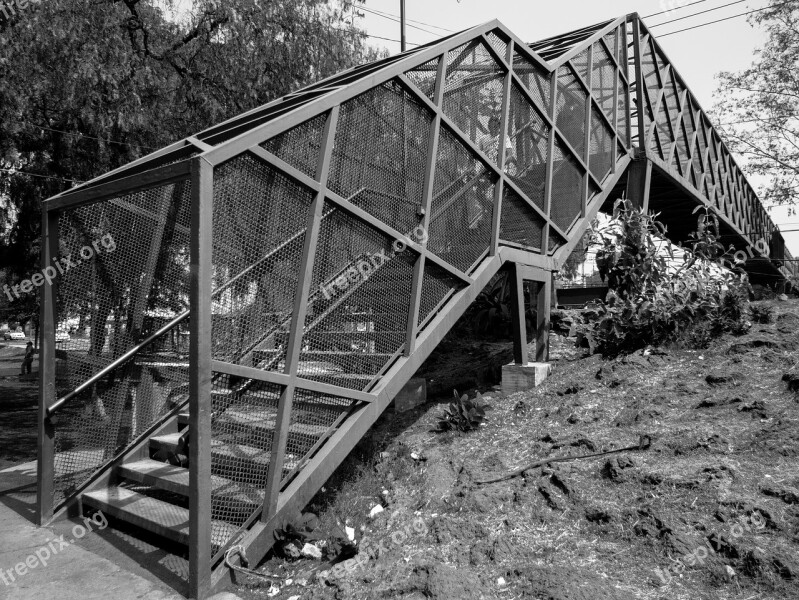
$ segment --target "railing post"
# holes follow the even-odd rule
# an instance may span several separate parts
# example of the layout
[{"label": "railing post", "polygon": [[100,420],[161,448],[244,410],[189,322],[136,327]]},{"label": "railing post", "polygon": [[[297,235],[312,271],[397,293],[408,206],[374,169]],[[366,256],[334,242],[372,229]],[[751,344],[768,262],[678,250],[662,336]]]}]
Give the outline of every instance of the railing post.
[{"label": "railing post", "polygon": [[190,392],[189,447],[190,461],[189,466],[190,488],[189,598],[202,600],[209,594],[211,581],[211,457],[210,453],[211,435],[211,417],[212,305],[211,291],[212,281],[212,220],[213,198],[213,168],[203,157],[192,160],[192,202],[190,254],[190,345],[189,388]]},{"label": "railing post", "polygon": [[549,358],[549,337],[551,305],[554,273],[548,273],[546,279],[538,284],[536,336],[536,362],[548,362]]},{"label": "railing post", "polygon": [[[46,410],[56,397],[55,327],[57,316],[57,304],[56,279],[40,288],[39,395],[37,477],[37,520],[39,525],[43,525],[52,520],[54,501],[54,428]],[[48,267],[52,257],[56,257],[58,250],[58,213],[42,208],[41,239],[41,266],[43,270]]]}]

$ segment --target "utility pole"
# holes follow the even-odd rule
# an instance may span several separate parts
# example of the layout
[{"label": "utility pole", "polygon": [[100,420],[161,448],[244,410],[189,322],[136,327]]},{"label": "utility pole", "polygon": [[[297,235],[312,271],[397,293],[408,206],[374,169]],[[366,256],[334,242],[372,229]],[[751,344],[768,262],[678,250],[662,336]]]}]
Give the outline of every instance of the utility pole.
[{"label": "utility pole", "polygon": [[401,52],[405,52],[406,50],[406,0],[400,0],[400,12],[401,32],[400,36],[401,46]]}]

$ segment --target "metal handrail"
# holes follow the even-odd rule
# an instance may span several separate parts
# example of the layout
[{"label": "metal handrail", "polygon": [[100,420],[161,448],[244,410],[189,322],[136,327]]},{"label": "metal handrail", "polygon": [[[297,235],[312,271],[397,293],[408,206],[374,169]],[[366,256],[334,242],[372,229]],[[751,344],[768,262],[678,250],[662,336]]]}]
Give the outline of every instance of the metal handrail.
[{"label": "metal handrail", "polygon": [[[136,345],[85,381],[73,390],[57,400],[46,409],[47,416],[51,417],[70,400],[87,389],[131,359],[145,347],[177,326],[189,316],[191,310],[185,310],[144,340]],[[303,229],[263,257],[214,290],[210,296],[214,297],[227,289],[258,266],[278,253],[305,231]]]}]

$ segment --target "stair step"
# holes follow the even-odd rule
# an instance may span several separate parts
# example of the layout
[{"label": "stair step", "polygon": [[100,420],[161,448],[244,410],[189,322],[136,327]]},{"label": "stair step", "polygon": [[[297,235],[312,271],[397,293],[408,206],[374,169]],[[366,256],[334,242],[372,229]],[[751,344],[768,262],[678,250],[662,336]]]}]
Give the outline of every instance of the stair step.
[{"label": "stair step", "polygon": [[[105,514],[132,524],[170,540],[185,545],[189,544],[189,510],[144,495],[129,489],[114,486],[82,494],[83,503],[101,511]],[[229,539],[238,532],[238,528],[225,522],[214,520],[212,524],[212,539]]]},{"label": "stair step", "polygon": [[[271,457],[270,451],[247,445],[230,443],[220,440],[211,440],[211,453],[213,457],[241,460],[252,463],[262,468],[268,467]],[[166,450],[176,452],[181,433],[171,433],[150,438],[150,451]],[[293,469],[297,461],[287,456],[284,466],[284,470],[289,471]]]}]

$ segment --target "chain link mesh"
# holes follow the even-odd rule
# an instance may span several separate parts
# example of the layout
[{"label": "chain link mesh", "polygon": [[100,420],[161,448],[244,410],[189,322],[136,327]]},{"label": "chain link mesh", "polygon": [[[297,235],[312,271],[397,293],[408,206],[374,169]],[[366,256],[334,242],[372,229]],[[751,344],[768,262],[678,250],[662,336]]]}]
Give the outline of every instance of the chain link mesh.
[{"label": "chain link mesh", "polygon": [[512,153],[506,157],[506,171],[510,179],[541,209],[545,210],[545,195],[547,164],[549,151],[549,138],[551,131],[538,112],[527,100],[515,84],[511,88],[508,135],[512,146]]},{"label": "chain link mesh", "polygon": [[62,409],[55,420],[54,499],[56,506],[66,500],[104,464],[121,453],[136,439],[173,409],[188,401],[188,324],[184,323],[179,330],[170,331],[143,348],[135,357],[99,381],[89,389],[72,398]]},{"label": "chain link mesh", "polygon": [[613,134],[604,121],[596,108],[592,108],[591,135],[591,145],[589,155],[589,167],[594,177],[601,182],[610,171],[613,164]]},{"label": "chain link mesh", "polygon": [[581,158],[585,159],[585,132],[587,101],[588,96],[581,85],[571,71],[564,69],[559,78],[558,86],[556,127],[572,146]]},{"label": "chain link mesh", "polygon": [[616,90],[617,90],[616,79],[617,70],[603,45],[599,43],[594,43],[594,50],[592,72],[592,95],[610,121],[613,122],[614,116],[614,106]]},{"label": "chain link mesh", "polygon": [[398,231],[406,232],[418,225],[418,213],[422,200],[432,117],[429,111],[416,100],[396,82],[390,82],[342,104],[332,157],[328,186],[332,190]]},{"label": "chain link mesh", "polygon": [[577,162],[559,141],[556,140],[553,170],[552,195],[550,218],[561,230],[566,231],[580,214],[582,209],[583,184],[584,176]]},{"label": "chain link mesh", "polygon": [[406,72],[405,74],[429,99],[434,100],[435,88],[440,58],[435,58],[420,66]]},{"label": "chain link mesh", "polygon": [[572,59],[571,62],[578,74],[586,83],[588,82],[589,64],[589,51],[585,50]]},{"label": "chain link mesh", "polygon": [[500,221],[500,240],[514,243],[539,252],[542,245],[542,234],[545,222],[514,190],[504,187],[502,208]]},{"label": "chain link mesh", "polygon": [[495,31],[492,31],[488,33],[487,32],[486,36],[492,46],[500,57],[504,60],[506,60],[507,54],[507,43],[504,38],[499,36]]},{"label": "chain link mesh", "polygon": [[261,144],[263,148],[310,177],[316,177],[319,154],[327,115],[323,114],[313,118],[279,135],[272,138]]},{"label": "chain link mesh", "polygon": [[550,82],[550,76],[541,68],[535,65],[521,54],[517,52],[514,53],[513,68],[515,73],[544,110],[547,115],[549,113],[551,103]]},{"label": "chain link mesh", "polygon": [[264,359],[260,367],[269,370],[277,370],[285,357],[285,347],[280,336],[290,325],[302,254],[309,206],[313,198],[313,193],[263,162],[246,153],[215,168],[213,219],[214,223],[213,242],[214,283],[213,322],[213,356],[218,360],[255,367],[254,351],[262,351],[258,358]]},{"label": "chain link mesh", "polygon": [[444,299],[448,297],[451,292],[455,292],[463,287],[463,282],[450,274],[445,270],[431,262],[426,262],[424,271],[418,319],[418,323],[421,327],[429,320],[433,318]]},{"label": "chain link mesh", "polygon": [[330,213],[321,226],[302,343],[301,360],[298,371],[299,376],[353,389],[364,389],[378,374],[385,364],[404,344],[409,310],[414,254],[411,250],[395,253],[394,240],[328,203],[325,210]]},{"label": "chain link mesh", "polygon": [[470,42],[448,53],[447,58],[447,69],[442,110],[456,125],[465,134],[495,163],[497,159],[497,148],[500,135],[498,129],[492,132],[492,127],[498,126],[501,115],[503,88],[503,70],[493,58],[482,42]]},{"label": "chain link mesh", "polygon": [[491,226],[493,214],[495,175],[489,173],[486,166],[448,130],[442,127],[440,137],[434,184],[434,195],[431,206],[428,249],[462,271],[468,271],[489,248],[491,240]]}]

